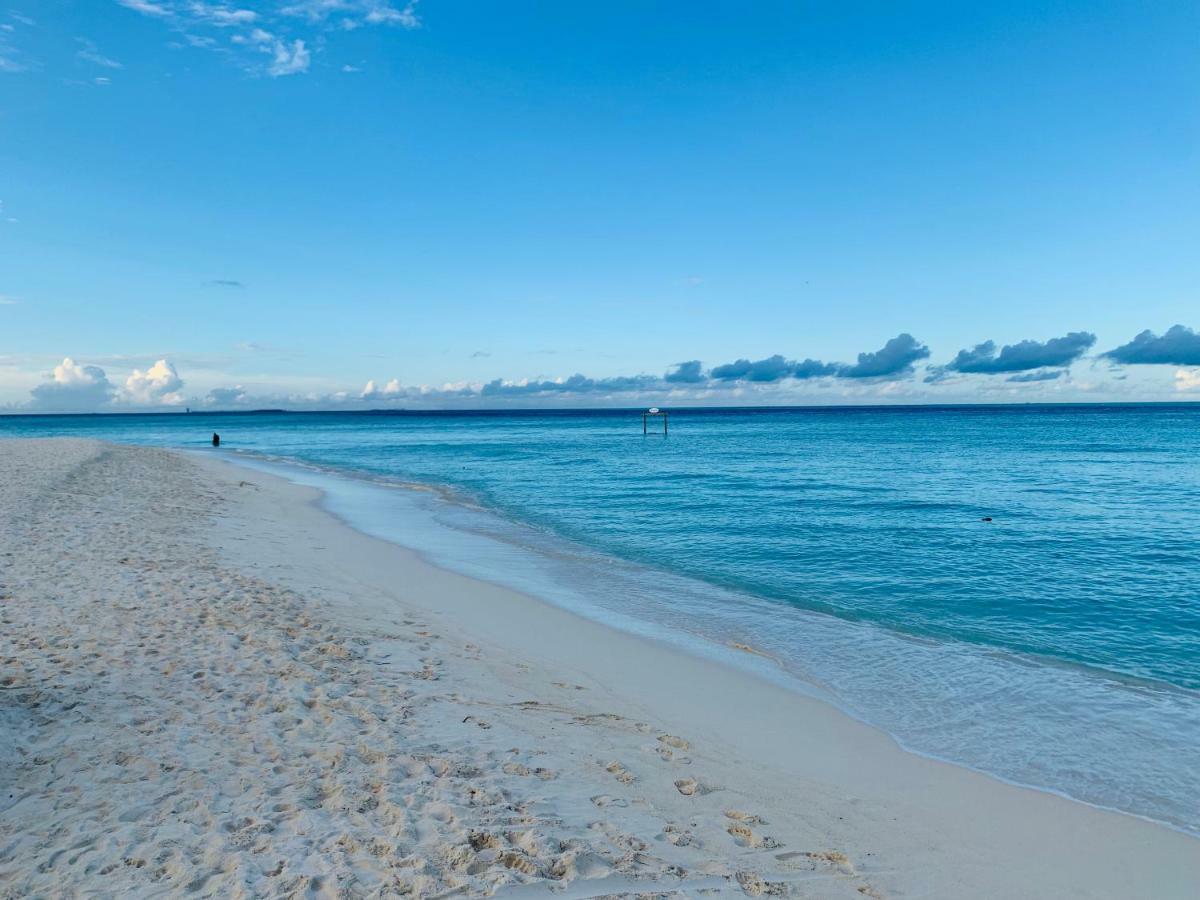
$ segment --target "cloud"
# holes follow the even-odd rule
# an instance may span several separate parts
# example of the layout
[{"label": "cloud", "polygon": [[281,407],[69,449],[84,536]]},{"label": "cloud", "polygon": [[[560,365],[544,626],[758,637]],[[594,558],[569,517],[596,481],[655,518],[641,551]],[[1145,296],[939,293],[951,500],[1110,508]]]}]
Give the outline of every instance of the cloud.
[{"label": "cloud", "polygon": [[289,43],[281,40],[275,40],[269,51],[273,57],[267,71],[271,77],[279,77],[303,73],[308,71],[311,59],[310,53],[303,39],[295,39]]},{"label": "cloud", "polygon": [[209,23],[219,28],[225,28],[252,24],[258,20],[259,14],[253,10],[241,8],[231,8],[222,4],[209,4],[193,0],[187,4],[187,8],[196,19]]},{"label": "cloud", "polygon": [[26,57],[19,51],[9,37],[19,30],[18,26],[32,27],[36,24],[33,20],[9,9],[6,17],[9,20],[0,25],[0,73],[18,74],[27,71],[31,66]]},{"label": "cloud", "polygon": [[207,406],[220,406],[225,407],[245,404],[249,399],[245,389],[241,385],[230,388],[215,388],[209,391],[202,402]]},{"label": "cloud", "polygon": [[80,365],[67,356],[53,371],[48,381],[35,387],[31,392],[33,398],[31,405],[39,409],[60,412],[91,412],[110,402],[115,392],[115,387],[109,382],[103,369],[96,366]]},{"label": "cloud", "polygon": [[1160,337],[1149,330],[1142,331],[1132,341],[1106,352],[1102,356],[1115,362],[1123,364],[1164,364],[1182,366],[1200,366],[1200,334],[1180,324],[1176,324]]},{"label": "cloud", "polygon": [[716,366],[708,373],[712,380],[722,382],[742,381],[756,383],[775,383],[790,378],[802,380],[830,377],[859,379],[897,377],[911,373],[915,360],[928,357],[929,349],[907,334],[902,334],[887,343],[884,348],[874,353],[860,353],[856,364],[842,364],[807,358],[801,361],[790,360],[779,354],[756,361],[740,358],[731,363]]},{"label": "cloud", "polygon": [[1059,379],[1067,374],[1066,370],[1047,370],[1020,374],[1012,375],[1004,381],[1015,383],[1024,383],[1041,382]]},{"label": "cloud", "polygon": [[782,355],[776,355],[753,362],[743,357],[732,362],[714,367],[710,373],[711,378],[720,381],[744,380],[763,383],[775,382],[791,375],[795,364],[787,361]]},{"label": "cloud", "polygon": [[245,287],[245,284],[238,280],[221,278],[207,281],[205,284],[212,286],[228,288],[241,288]]},{"label": "cloud", "polygon": [[0,306],[9,305],[15,305],[21,302],[20,300],[14,297],[4,295],[0,295]]},{"label": "cloud", "polygon": [[171,363],[164,359],[160,359],[152,366],[144,372],[135,368],[126,381],[121,397],[122,401],[141,406],[178,405],[183,402],[183,397],[179,392],[184,383]]},{"label": "cloud", "polygon": [[412,0],[399,8],[386,0],[295,0],[280,11],[285,15],[304,18],[311,22],[320,23],[334,21],[342,30],[352,30],[365,24],[398,26],[407,29],[420,28],[420,20],[416,12],[417,0]]},{"label": "cloud", "polygon": [[793,363],[792,377],[802,380],[839,374],[843,367],[835,363],[827,363],[807,358],[802,361]]},{"label": "cloud", "polygon": [[692,360],[675,364],[674,370],[666,374],[663,380],[668,383],[677,384],[697,384],[706,381],[706,377],[702,371],[702,365],[700,360]]},{"label": "cloud", "polygon": [[1200,390],[1200,368],[1180,368],[1175,373],[1175,389],[1182,392],[1195,391]]},{"label": "cloud", "polygon": [[487,358],[492,355],[489,351],[479,350],[470,354],[470,358],[474,359],[479,358]]},{"label": "cloud", "polygon": [[658,388],[662,385],[657,377],[645,375],[593,379],[578,373],[562,380],[523,381],[512,382],[496,379],[483,385],[479,392],[481,397],[512,397],[516,396],[612,393],[625,393]]},{"label": "cloud", "polygon": [[1019,372],[1054,366],[1068,366],[1086,352],[1095,342],[1096,336],[1092,333],[1080,331],[1042,342],[1025,340],[1013,345],[1004,345],[997,355],[995,342],[989,340],[977,345],[970,350],[960,350],[954,359],[945,366],[949,370],[963,373],[984,374]]},{"label": "cloud", "polygon": [[122,69],[123,65],[119,62],[100,53],[96,44],[85,38],[76,38],[77,42],[81,45],[81,49],[77,51],[76,58],[108,69]]},{"label": "cloud", "polygon": [[903,333],[888,341],[881,350],[871,353],[859,353],[856,364],[839,368],[837,373],[840,378],[896,378],[911,373],[916,361],[926,358],[930,355],[929,349],[907,333]]},{"label": "cloud", "polygon": [[[161,22],[180,37],[175,46],[189,45],[225,54],[238,65],[253,74],[280,77],[308,72],[312,66],[314,46],[318,51],[324,48],[327,34],[372,26],[417,29],[421,23],[416,11],[416,0],[402,5],[383,0],[277,0],[271,3],[239,4],[198,0],[118,0],[120,5]],[[345,66],[342,71],[357,71],[358,66]]]},{"label": "cloud", "polygon": [[392,378],[382,388],[378,387],[373,379],[367,382],[359,396],[364,400],[393,400],[405,396],[406,392],[398,379]]},{"label": "cloud", "polygon": [[151,0],[117,0],[118,4],[134,11],[150,16],[158,18],[166,18],[172,15],[171,11],[162,5]]}]

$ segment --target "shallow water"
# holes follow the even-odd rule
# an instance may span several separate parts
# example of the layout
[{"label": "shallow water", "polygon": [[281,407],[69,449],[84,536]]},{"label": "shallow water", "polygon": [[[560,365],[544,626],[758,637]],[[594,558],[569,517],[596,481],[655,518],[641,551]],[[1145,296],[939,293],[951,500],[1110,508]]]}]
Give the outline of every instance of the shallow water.
[{"label": "shallow water", "polygon": [[[918,751],[963,763],[1005,778],[1200,831],[1200,454],[1200,407],[1023,407],[676,411],[669,438],[642,436],[640,413],[613,412],[365,415],[345,413],[2,418],[0,435],[71,434],[169,446],[202,447],[213,430],[221,431],[225,453],[249,453],[321,467],[292,476],[321,480],[333,510],[362,528],[420,549],[441,564],[528,591],[602,619],[759,668],[766,676],[824,695]],[[777,659],[773,665],[723,649],[732,641],[752,645]],[[436,493],[389,490],[384,485],[414,482],[439,487]]]}]

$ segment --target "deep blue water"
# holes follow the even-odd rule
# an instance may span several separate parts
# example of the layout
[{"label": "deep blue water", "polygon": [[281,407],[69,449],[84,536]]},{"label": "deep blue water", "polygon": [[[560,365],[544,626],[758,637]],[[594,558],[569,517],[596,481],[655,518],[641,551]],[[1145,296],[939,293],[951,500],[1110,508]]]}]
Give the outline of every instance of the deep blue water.
[{"label": "deep blue water", "polygon": [[[466,414],[271,414],[0,418],[0,436],[68,434],[180,447],[202,447],[219,430],[225,453],[250,452],[389,481],[437,485],[484,511],[438,500],[438,524],[538,555],[579,605],[721,645],[736,639],[778,656],[786,677],[804,681],[917,750],[963,762],[1004,777],[1199,830],[1200,808],[1200,405],[674,411],[670,437],[643,437],[640,413],[630,411]],[[516,579],[511,558],[493,575]]]}]

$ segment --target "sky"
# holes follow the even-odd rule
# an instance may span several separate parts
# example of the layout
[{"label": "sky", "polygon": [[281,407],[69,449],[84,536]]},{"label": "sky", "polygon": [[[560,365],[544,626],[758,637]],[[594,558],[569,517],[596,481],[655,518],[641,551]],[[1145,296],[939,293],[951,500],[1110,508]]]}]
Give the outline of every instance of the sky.
[{"label": "sky", "polygon": [[1200,400],[1200,4],[1167,0],[1153,3],[557,2],[419,0],[0,0],[0,412],[263,407],[324,408]]}]

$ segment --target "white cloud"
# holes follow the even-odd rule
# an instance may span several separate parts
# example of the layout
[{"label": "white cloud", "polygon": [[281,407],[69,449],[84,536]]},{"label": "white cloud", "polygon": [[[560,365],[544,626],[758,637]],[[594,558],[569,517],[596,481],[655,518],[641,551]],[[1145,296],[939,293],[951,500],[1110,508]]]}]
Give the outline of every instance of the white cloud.
[{"label": "white cloud", "polygon": [[48,380],[31,391],[33,397],[32,404],[35,408],[60,412],[85,412],[92,411],[106,404],[111,400],[115,390],[101,367],[77,364],[72,358],[68,357],[55,367]]},{"label": "white cloud", "polygon": [[124,390],[121,397],[122,401],[141,406],[178,405],[183,403],[183,397],[179,392],[184,383],[171,363],[161,358],[152,366],[144,372],[135,368],[132,373],[126,380]]},{"label": "white cloud", "polygon": [[414,29],[420,27],[420,20],[415,11],[417,0],[413,0],[400,10],[395,9],[385,3],[377,5],[366,14],[366,22],[373,24],[382,23],[396,25],[408,29]]},{"label": "white cloud", "polygon": [[1175,389],[1182,392],[1195,391],[1200,390],[1200,367],[1195,367],[1191,368],[1180,368],[1175,373]]},{"label": "white cloud", "polygon": [[102,54],[95,43],[85,38],[77,38],[77,42],[81,45],[81,49],[77,51],[76,58],[105,68],[116,69],[122,69],[123,65],[119,62]]},{"label": "white cloud", "polygon": [[273,59],[267,71],[271,77],[279,77],[307,72],[310,64],[310,53],[302,39],[296,39],[289,44],[284,41],[276,40],[270,49]]},{"label": "white cloud", "polygon": [[21,301],[17,298],[5,295],[0,295],[0,306],[11,305],[16,305]]},{"label": "white cloud", "polygon": [[232,27],[250,24],[257,21],[259,17],[258,13],[249,9],[232,8],[222,5],[199,2],[191,2],[187,4],[187,9],[195,18],[218,27]]},{"label": "white cloud", "polygon": [[[276,77],[305,73],[310,69],[313,48],[324,48],[325,33],[375,26],[414,29],[420,27],[415,0],[400,5],[388,0],[277,0],[271,3],[261,2],[242,6],[202,0],[116,0],[122,6],[161,21],[181,37],[173,46],[189,45],[227,54],[238,65],[253,73]],[[268,63],[253,53],[238,53],[238,49],[259,51],[270,58]],[[348,66],[343,71],[355,71],[358,67]]]},{"label": "white cloud", "polygon": [[376,382],[372,379],[367,382],[359,396],[364,400],[383,400],[396,399],[407,395],[407,391],[403,387],[398,379],[392,378],[381,388],[377,387]]},{"label": "white cloud", "polygon": [[119,5],[143,14],[155,17],[164,18],[171,16],[171,12],[161,4],[147,0],[116,0]]},{"label": "white cloud", "polygon": [[280,9],[284,15],[303,18],[313,22],[336,21],[340,28],[351,30],[364,24],[382,24],[399,26],[408,29],[420,28],[420,19],[416,12],[417,0],[411,0],[399,8],[387,0],[296,0]]},{"label": "white cloud", "polygon": [[27,71],[30,67],[24,56],[13,43],[10,37],[18,31],[18,27],[14,23],[27,27],[35,25],[33,20],[22,16],[15,12],[10,10],[7,17],[10,21],[0,24],[0,73],[6,73],[15,74]]}]

